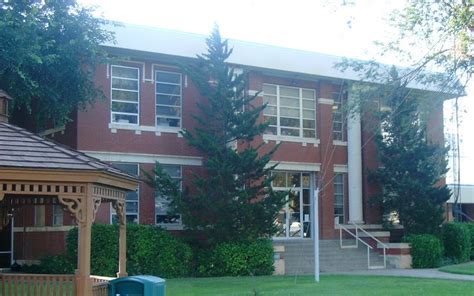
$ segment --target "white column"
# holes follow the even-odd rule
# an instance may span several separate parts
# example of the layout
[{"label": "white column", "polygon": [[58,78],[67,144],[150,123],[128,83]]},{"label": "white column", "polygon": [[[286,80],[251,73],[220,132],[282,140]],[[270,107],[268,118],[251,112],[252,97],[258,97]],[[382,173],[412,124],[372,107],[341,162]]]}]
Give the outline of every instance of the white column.
[{"label": "white column", "polygon": [[354,99],[349,91],[348,105],[353,109],[348,115],[348,122],[347,126],[348,136],[347,134],[348,142],[348,183],[349,205],[349,222],[363,223],[363,211],[362,188],[362,148],[361,122],[359,110],[356,106],[358,102],[354,102]]}]

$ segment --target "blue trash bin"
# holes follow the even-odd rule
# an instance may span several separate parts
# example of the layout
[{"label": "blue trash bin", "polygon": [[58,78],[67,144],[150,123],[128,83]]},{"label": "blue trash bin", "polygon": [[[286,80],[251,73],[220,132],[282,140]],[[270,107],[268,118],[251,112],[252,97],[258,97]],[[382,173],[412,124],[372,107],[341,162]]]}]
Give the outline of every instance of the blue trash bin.
[{"label": "blue trash bin", "polygon": [[109,296],[165,296],[165,280],[161,278],[153,276],[145,275],[138,276],[133,276],[118,278],[109,282]]}]

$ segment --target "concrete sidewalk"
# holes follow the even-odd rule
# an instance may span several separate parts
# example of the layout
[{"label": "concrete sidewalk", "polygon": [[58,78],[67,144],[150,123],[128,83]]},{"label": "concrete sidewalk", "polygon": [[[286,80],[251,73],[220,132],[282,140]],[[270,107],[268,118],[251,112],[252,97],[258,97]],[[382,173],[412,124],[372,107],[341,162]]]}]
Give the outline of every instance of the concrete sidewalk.
[{"label": "concrete sidewalk", "polygon": [[379,269],[377,270],[366,270],[354,271],[331,273],[324,273],[327,274],[336,274],[359,275],[387,276],[411,277],[424,278],[442,279],[453,280],[474,281],[474,275],[465,275],[448,273],[442,272],[437,269]]}]

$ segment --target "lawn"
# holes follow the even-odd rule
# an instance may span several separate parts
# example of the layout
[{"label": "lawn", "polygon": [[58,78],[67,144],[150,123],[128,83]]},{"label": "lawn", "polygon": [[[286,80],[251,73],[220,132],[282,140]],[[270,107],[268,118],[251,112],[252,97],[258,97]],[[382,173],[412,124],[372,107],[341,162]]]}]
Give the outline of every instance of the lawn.
[{"label": "lawn", "polygon": [[474,295],[474,282],[398,277],[326,275],[321,277],[320,283],[315,283],[313,276],[278,276],[252,277],[172,279],[166,281],[167,296],[186,296],[203,295],[210,296],[271,295],[301,296],[308,295],[405,295]]},{"label": "lawn", "polygon": [[439,269],[441,271],[450,273],[461,274],[470,275],[474,275],[474,261],[472,261],[470,262],[461,264],[446,266]]}]

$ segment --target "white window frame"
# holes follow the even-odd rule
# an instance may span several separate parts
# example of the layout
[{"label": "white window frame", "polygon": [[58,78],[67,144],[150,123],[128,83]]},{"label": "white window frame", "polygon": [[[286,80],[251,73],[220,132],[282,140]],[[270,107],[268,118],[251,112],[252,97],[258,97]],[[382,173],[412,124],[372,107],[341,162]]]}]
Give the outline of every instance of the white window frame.
[{"label": "white window frame", "polygon": [[[346,106],[346,101],[342,94],[338,92],[333,92],[332,94],[332,98],[334,102],[333,107],[332,131],[332,136],[334,141],[346,142],[346,139],[345,124],[344,119],[346,114],[344,109]],[[339,121],[335,120],[335,114],[340,114],[341,118],[341,121]],[[340,123],[341,127],[342,128],[336,130],[335,125]]]},{"label": "white window frame", "polygon": [[[137,202],[136,200],[137,206],[137,212],[128,212],[128,207],[126,207],[126,211],[125,216],[132,215],[136,215],[137,217],[137,223],[135,224],[140,224],[140,186],[137,186],[136,192],[137,194]],[[112,162],[112,166],[116,164],[118,164],[137,165],[137,176],[139,176],[140,170],[140,165],[139,163],[125,162]],[[115,209],[113,209],[112,204],[111,202],[110,207],[110,224],[114,224],[114,216],[116,216]],[[127,199],[125,202],[128,203]]]},{"label": "white window frame", "polygon": [[[155,224],[165,228],[178,228],[178,229],[182,228],[183,224],[182,222],[182,218],[181,214],[177,214],[179,217],[179,222],[175,223],[157,223],[157,216],[158,214],[156,208],[156,201],[159,197],[160,198],[156,192],[155,193],[155,214],[154,216]],[[176,166],[180,168],[180,175],[177,179],[172,177],[173,181],[179,179],[180,188],[179,188],[182,192],[183,176],[183,167],[182,165],[174,164],[162,164],[162,166]]]},{"label": "white window frame", "polygon": [[[182,127],[183,113],[183,75],[178,72],[158,70],[155,70],[155,126],[158,128],[165,128],[163,129],[174,128],[179,129]],[[163,116],[157,114],[156,110],[159,106],[166,107],[171,107],[171,105],[158,104],[157,99],[157,95],[161,94],[164,95],[169,95],[171,94],[158,93],[157,84],[179,85],[175,83],[163,82],[158,81],[159,72],[163,73],[178,74],[180,78],[180,84],[179,82],[180,92],[179,98],[180,106],[179,104],[180,112],[180,117],[174,116]],[[171,126],[162,126],[158,125],[158,118],[170,118],[179,120],[179,125],[175,127]],[[172,96],[177,96],[176,94]]]},{"label": "white window frame", "polygon": [[[316,89],[297,87],[282,85],[267,83],[262,84],[273,87],[276,87],[276,95],[270,94],[268,95],[272,96],[276,96],[276,106],[272,105],[274,107],[276,107],[276,116],[277,122],[276,126],[272,125],[272,126],[276,127],[277,133],[276,135],[264,133],[264,139],[273,140],[295,141],[302,142],[318,143],[317,138],[317,106]],[[299,128],[286,127],[282,127],[280,122],[281,118],[280,112],[281,106],[280,102],[281,98],[280,93],[280,87],[288,88],[297,89],[299,94],[298,101],[299,99],[299,104],[298,108],[294,107],[293,109],[299,109]],[[315,128],[313,129],[304,128],[303,124],[303,120],[314,120],[312,119],[304,118],[304,110],[309,110],[314,111],[315,116],[314,121]],[[314,99],[312,100],[314,103],[314,108],[312,109],[307,108],[303,107],[303,101],[308,99],[303,98],[303,91],[309,91],[314,93]],[[300,136],[282,135],[281,132],[281,128],[285,128],[298,130]],[[314,137],[304,137],[304,130],[313,130],[315,135]],[[264,116],[268,116],[263,110]],[[265,94],[262,90],[263,96],[265,96]],[[292,118],[287,116],[285,117]]]},{"label": "white window frame", "polygon": [[[140,67],[134,67],[119,65],[111,65],[110,80],[110,123],[131,126],[136,126],[140,125]],[[116,114],[122,115],[135,116],[135,113],[130,113],[113,111],[113,102],[126,103],[131,104],[135,104],[135,102],[119,100],[113,100],[113,90],[123,91],[136,92],[132,90],[128,90],[113,88],[113,78],[128,80],[137,81],[137,103],[136,101],[137,107],[137,111],[136,115],[137,119],[137,123],[123,122],[113,121],[113,115]],[[132,69],[137,70],[137,79],[126,78],[113,76],[113,68],[121,68]]]},{"label": "white window frame", "polygon": [[[334,212],[334,217],[336,222],[336,218],[340,224],[343,224],[345,220],[345,208],[344,210],[345,202],[345,173],[333,173],[335,174],[333,182],[334,190],[333,198]],[[339,184],[342,188],[342,204],[338,203],[337,200],[336,196],[338,195],[336,192],[336,186],[339,186]],[[335,212],[336,207],[342,209],[342,214],[336,214],[336,210]],[[340,175],[341,179],[341,182],[336,181]],[[342,222],[341,220],[342,217]]]}]

